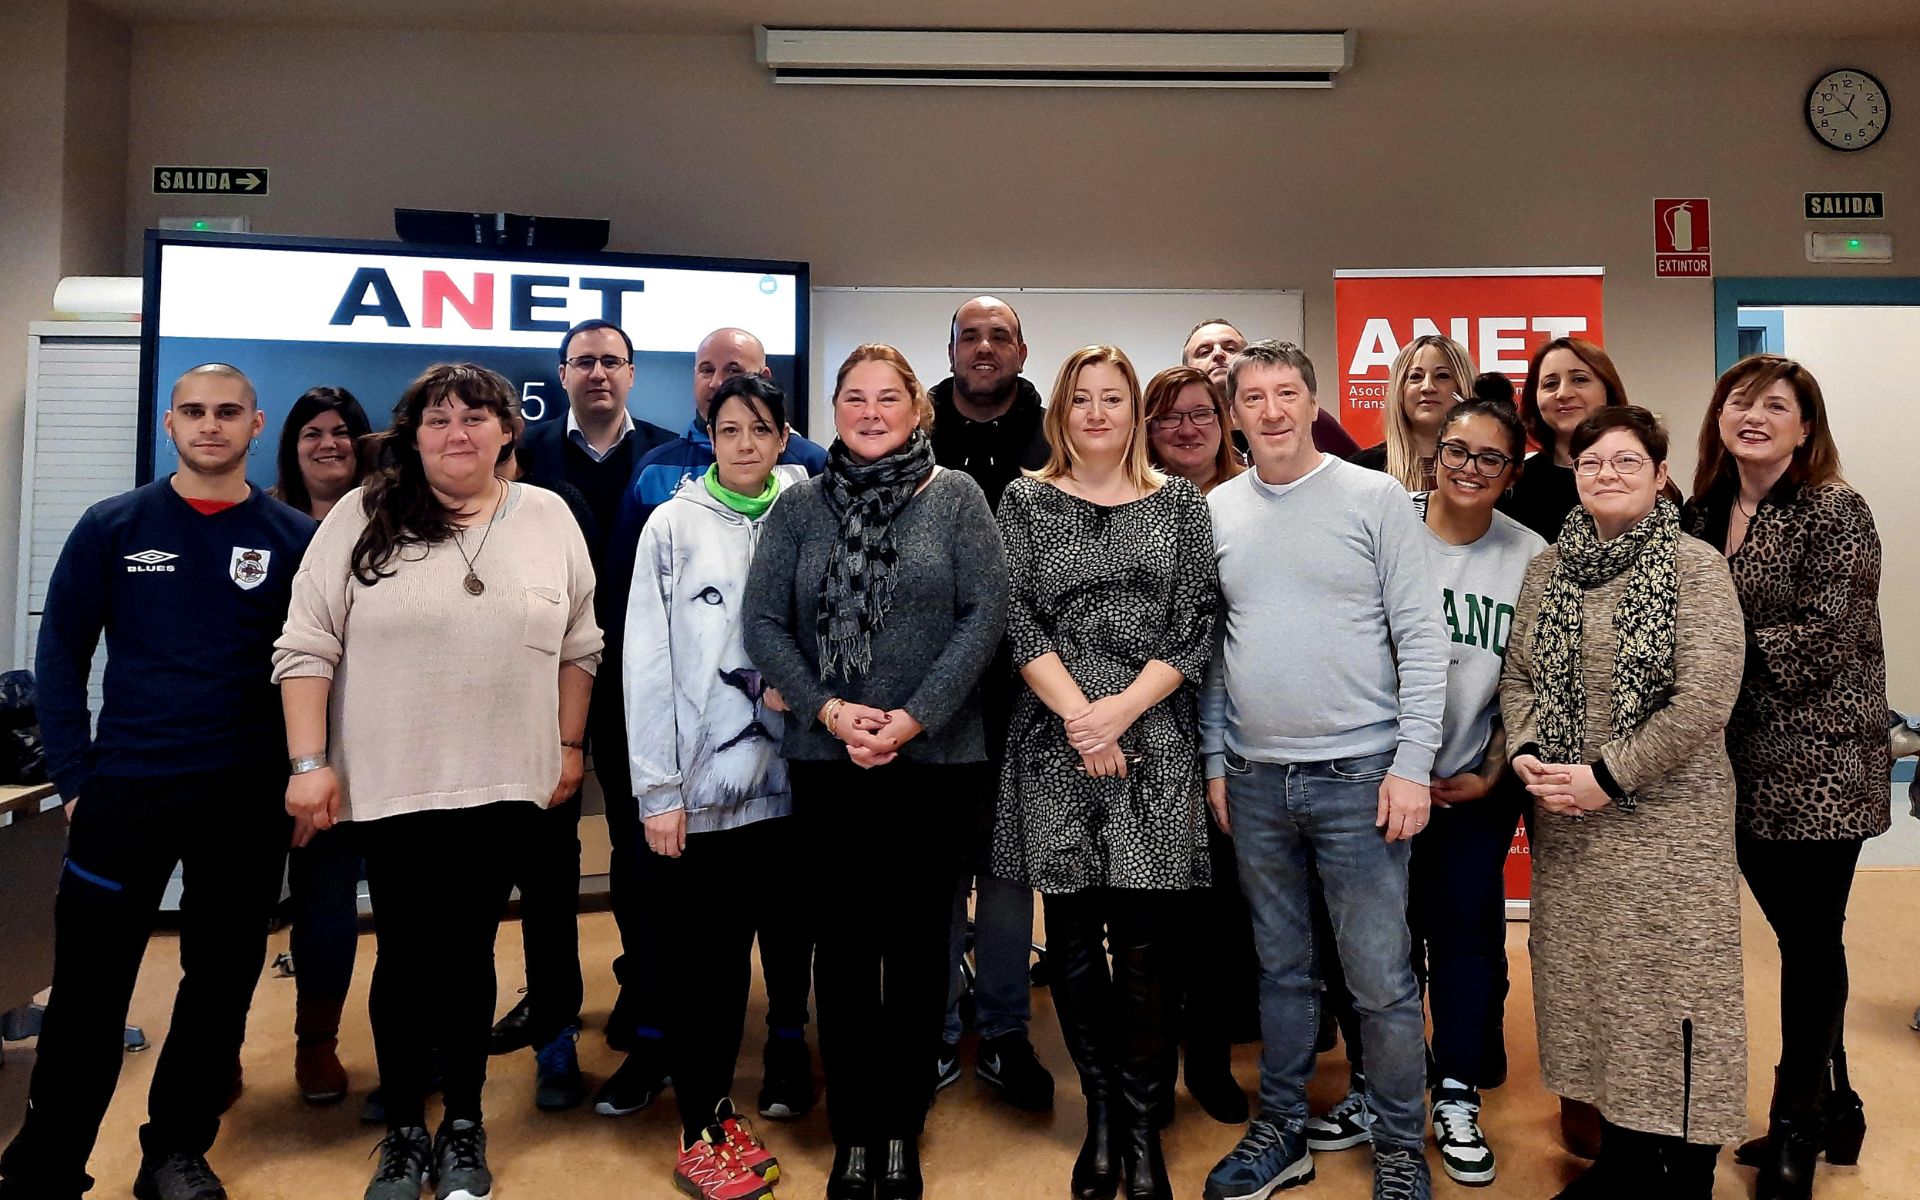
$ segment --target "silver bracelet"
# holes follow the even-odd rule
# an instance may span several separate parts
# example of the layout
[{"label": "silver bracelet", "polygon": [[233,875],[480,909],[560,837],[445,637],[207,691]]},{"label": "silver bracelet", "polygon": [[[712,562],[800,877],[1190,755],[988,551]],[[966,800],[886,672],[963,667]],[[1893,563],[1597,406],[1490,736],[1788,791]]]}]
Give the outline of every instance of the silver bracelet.
[{"label": "silver bracelet", "polygon": [[290,775],[298,775],[308,773],[328,766],[327,756],[324,752],[319,754],[295,757],[288,759]]}]

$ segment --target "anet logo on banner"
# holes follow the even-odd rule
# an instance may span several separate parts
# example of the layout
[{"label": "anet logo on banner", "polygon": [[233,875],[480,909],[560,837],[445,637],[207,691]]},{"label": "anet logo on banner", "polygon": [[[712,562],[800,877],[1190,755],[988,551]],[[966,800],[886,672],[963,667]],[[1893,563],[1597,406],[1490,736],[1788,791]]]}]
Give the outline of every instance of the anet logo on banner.
[{"label": "anet logo on banner", "polygon": [[1481,372],[1496,371],[1511,377],[1517,389],[1523,384],[1530,356],[1540,344],[1567,335],[1601,343],[1603,267],[1517,267],[1495,268],[1383,270],[1340,270],[1335,272],[1336,342],[1340,360],[1337,417],[1362,447],[1383,441],[1385,407],[1392,362],[1406,344],[1423,335],[1439,334],[1463,343]]}]

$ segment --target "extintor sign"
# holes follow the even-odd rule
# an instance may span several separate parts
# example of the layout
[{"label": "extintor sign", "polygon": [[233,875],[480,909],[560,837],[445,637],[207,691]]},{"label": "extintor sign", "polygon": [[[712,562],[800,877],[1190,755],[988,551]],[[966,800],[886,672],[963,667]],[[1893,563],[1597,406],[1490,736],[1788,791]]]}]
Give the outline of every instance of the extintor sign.
[{"label": "extintor sign", "polygon": [[1709,213],[1709,201],[1705,198],[1656,198],[1653,203],[1654,210],[1655,274],[1661,277],[1712,277],[1712,268]]}]

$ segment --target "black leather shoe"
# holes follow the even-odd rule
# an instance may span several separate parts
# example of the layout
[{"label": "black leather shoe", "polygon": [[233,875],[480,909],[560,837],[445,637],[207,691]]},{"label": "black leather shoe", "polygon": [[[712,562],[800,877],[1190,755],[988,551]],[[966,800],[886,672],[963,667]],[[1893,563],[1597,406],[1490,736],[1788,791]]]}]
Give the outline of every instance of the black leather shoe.
[{"label": "black leather shoe", "polygon": [[532,1014],[529,1001],[524,995],[519,1002],[493,1025],[489,1036],[488,1053],[494,1056],[507,1054],[532,1046],[531,1020]]},{"label": "black leather shoe", "polygon": [[1071,1177],[1071,1191],[1076,1200],[1113,1200],[1118,1190],[1119,1176],[1118,1155],[1110,1105],[1106,1100],[1089,1100],[1087,1104],[1087,1128],[1083,1144],[1074,1164]]},{"label": "black leather shoe", "polygon": [[1185,1045],[1185,1081],[1187,1089],[1207,1115],[1218,1122],[1231,1125],[1244,1125],[1250,1120],[1250,1110],[1246,1095],[1231,1072],[1231,1045],[1220,1039],[1190,1035]]},{"label": "black leather shoe", "polygon": [[836,1145],[834,1160],[826,1187],[826,1200],[874,1200],[876,1194],[868,1147],[861,1145]]},{"label": "black leather shoe", "polygon": [[885,1143],[881,1171],[873,1193],[877,1200],[922,1200],[923,1183],[916,1139],[893,1139]]}]

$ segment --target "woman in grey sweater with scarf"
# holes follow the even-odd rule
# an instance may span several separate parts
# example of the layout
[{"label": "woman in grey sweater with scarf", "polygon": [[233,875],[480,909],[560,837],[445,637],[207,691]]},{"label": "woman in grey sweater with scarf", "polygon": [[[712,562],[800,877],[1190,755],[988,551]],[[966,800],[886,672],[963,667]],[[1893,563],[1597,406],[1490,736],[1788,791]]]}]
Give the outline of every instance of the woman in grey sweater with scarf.
[{"label": "woman in grey sweater with scarf", "polygon": [[838,371],[833,402],[836,433],[826,472],[795,487],[771,512],[750,572],[745,601],[745,649],[790,711],[782,741],[804,848],[816,870],[816,995],[835,1155],[828,1200],[910,1200],[921,1195],[918,1141],[935,1082],[925,1056],[942,1032],[947,992],[947,935],[971,800],[989,785],[977,686],[1005,631],[1008,571],[995,521],[979,486],[964,473],[936,469],[927,432],[933,410],[909,364],[892,346],[864,345]]}]

